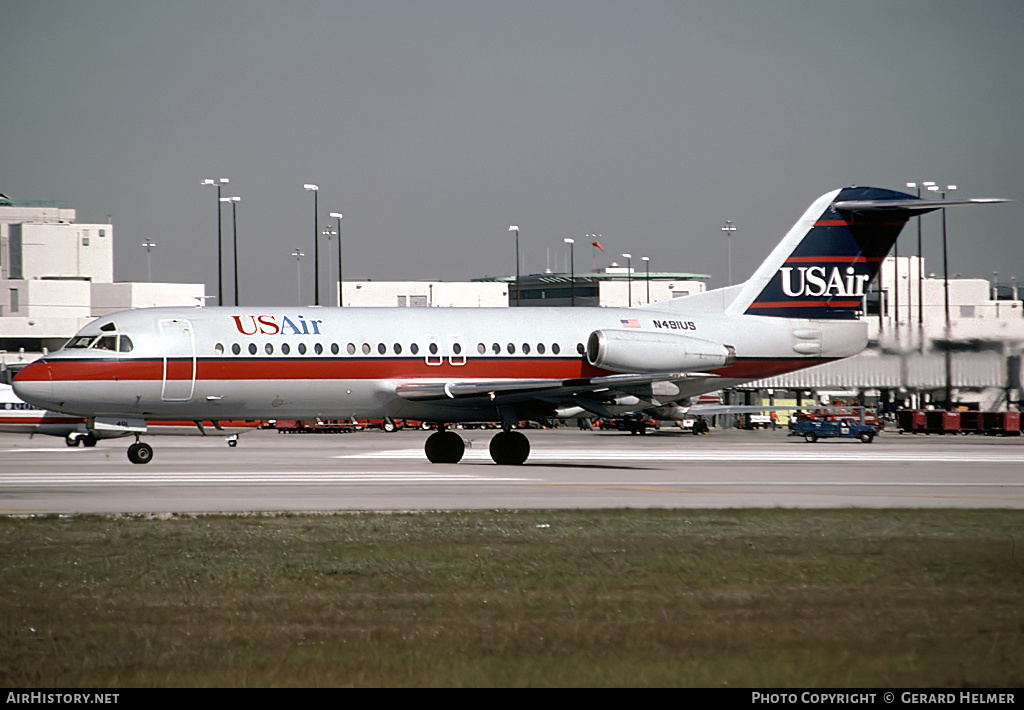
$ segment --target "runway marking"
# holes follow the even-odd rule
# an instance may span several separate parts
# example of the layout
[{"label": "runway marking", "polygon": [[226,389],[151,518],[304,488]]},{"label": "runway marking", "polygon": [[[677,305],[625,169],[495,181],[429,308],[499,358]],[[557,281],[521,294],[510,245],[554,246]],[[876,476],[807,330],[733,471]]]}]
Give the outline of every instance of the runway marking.
[{"label": "runway marking", "polygon": [[0,453],[51,453],[56,452],[73,453],[78,449],[71,447],[58,448],[54,447],[41,447],[39,448],[16,448],[0,449]]},{"label": "runway marking", "polygon": [[[971,450],[912,452],[836,449],[817,448],[807,451],[782,451],[775,449],[746,451],[739,449],[669,450],[638,450],[546,449],[538,448],[531,451],[528,462],[553,461],[642,462],[651,461],[717,463],[815,463],[822,462],[868,464],[874,462],[901,463],[991,463],[1024,464],[1024,448],[1006,451],[980,452]],[[399,460],[424,459],[422,449],[403,449],[334,455],[339,459],[390,459]],[[463,458],[467,462],[491,462],[489,452],[482,450],[467,450]]]},{"label": "runway marking", "polygon": [[158,485],[187,483],[197,485],[245,484],[254,485],[309,484],[384,484],[503,483],[531,481],[526,478],[490,476],[464,473],[412,472],[391,473],[387,472],[295,472],[291,471],[227,473],[223,472],[167,471],[133,471],[127,472],[88,472],[56,473],[8,472],[0,474],[0,486],[33,485],[54,485],[67,486],[90,485]]}]

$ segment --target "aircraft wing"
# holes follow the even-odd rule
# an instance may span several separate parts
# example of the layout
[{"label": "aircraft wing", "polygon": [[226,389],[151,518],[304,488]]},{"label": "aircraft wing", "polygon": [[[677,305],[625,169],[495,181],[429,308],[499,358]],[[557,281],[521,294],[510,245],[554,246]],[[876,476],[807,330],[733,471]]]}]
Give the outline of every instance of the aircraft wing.
[{"label": "aircraft wing", "polygon": [[570,399],[574,396],[600,392],[620,392],[632,395],[636,389],[652,383],[714,378],[718,376],[708,373],[655,373],[635,374],[629,373],[588,378],[558,379],[508,379],[435,382],[401,382],[396,387],[396,393],[401,397],[408,400],[441,402],[445,400],[482,396],[508,403],[532,400],[551,402]]},{"label": "aircraft wing", "polygon": [[[739,414],[767,412],[772,411],[780,412],[785,411],[817,411],[828,410],[828,407],[804,405],[756,405],[696,404],[686,408],[687,413],[697,415]],[[834,407],[833,410],[848,410],[850,407]]]}]

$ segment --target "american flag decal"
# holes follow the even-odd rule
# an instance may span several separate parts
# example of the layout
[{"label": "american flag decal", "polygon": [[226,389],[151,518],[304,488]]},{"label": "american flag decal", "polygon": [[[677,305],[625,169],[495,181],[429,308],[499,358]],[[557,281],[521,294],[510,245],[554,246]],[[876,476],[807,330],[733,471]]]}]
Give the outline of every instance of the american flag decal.
[{"label": "american flag decal", "polygon": [[621,319],[620,322],[622,327],[629,328],[640,328],[639,320],[633,319]]}]

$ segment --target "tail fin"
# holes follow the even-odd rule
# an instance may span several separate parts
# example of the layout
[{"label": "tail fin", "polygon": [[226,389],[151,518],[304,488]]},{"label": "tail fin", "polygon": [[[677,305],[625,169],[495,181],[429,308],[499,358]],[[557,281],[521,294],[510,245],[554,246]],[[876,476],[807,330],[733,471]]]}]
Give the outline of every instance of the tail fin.
[{"label": "tail fin", "polygon": [[823,319],[854,319],[858,317],[867,286],[875,277],[903,227],[910,217],[953,205],[1003,200],[986,200],[932,201],[895,191],[868,187],[850,187],[828,193],[815,201],[743,288],[727,312],[769,316]]}]

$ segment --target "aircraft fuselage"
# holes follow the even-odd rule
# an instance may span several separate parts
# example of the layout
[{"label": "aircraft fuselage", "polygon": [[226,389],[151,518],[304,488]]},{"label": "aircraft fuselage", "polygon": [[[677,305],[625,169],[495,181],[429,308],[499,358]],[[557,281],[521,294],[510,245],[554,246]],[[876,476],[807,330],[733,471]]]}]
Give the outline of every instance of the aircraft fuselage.
[{"label": "aircraft fuselage", "polygon": [[667,333],[713,343],[725,343],[735,348],[735,363],[708,371],[714,378],[682,383],[676,400],[735,383],[774,375],[859,352],[866,344],[866,328],[860,321],[813,321],[751,316],[710,315],[681,317],[677,313],[647,309],[581,308],[447,308],[443,309],[315,308],[221,308],[146,309],[117,313],[96,321],[79,335],[128,337],[130,351],[70,347],[47,356],[18,378],[18,390],[51,409],[85,416],[212,419],[405,418],[439,421],[496,420],[496,407],[485,399],[417,401],[396,394],[399,383],[495,380],[569,380],[607,376],[616,371],[592,366],[586,355],[587,342],[594,331],[618,331],[626,337]]}]

